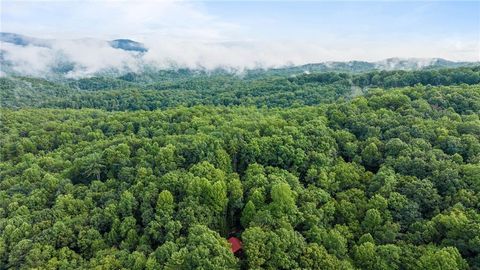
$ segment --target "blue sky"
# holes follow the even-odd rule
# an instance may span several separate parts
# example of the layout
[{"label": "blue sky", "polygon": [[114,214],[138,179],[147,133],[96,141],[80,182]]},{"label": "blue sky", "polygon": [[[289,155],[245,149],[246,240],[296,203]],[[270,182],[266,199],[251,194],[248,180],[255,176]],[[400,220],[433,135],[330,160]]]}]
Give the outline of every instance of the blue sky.
[{"label": "blue sky", "polygon": [[[121,38],[130,38],[151,44],[189,44],[193,54],[204,52],[204,56],[194,55],[198,59],[211,57],[208,48],[197,49],[194,44],[223,44],[232,55],[239,51],[252,57],[251,61],[263,61],[262,56],[275,57],[275,52],[284,61],[296,63],[337,60],[378,60],[389,57],[441,57],[454,60],[480,61],[480,1],[459,2],[437,1],[416,2],[412,1],[338,2],[310,1],[306,2],[290,1],[212,1],[208,2],[194,1],[21,1],[2,0],[1,14],[3,31],[50,38],[74,38],[91,37],[104,39]],[[247,54],[248,48],[256,51]]]},{"label": "blue sky", "polygon": [[399,37],[403,38],[428,36],[433,37],[463,36],[475,38],[479,38],[480,16],[480,3],[475,1],[465,2],[380,2],[318,2],[290,2],[286,1],[276,2],[259,2],[255,1],[247,2],[226,2],[207,2],[206,7],[209,12],[221,18],[247,27],[253,35],[268,38],[287,38],[292,37],[308,39],[326,33],[334,35],[355,36],[361,35],[367,38],[392,38]]}]

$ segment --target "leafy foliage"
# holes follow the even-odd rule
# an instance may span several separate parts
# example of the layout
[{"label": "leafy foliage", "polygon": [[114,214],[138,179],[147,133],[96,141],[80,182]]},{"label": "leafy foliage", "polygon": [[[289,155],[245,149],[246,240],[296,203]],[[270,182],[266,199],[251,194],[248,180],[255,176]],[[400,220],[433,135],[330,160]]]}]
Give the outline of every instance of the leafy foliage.
[{"label": "leafy foliage", "polygon": [[[214,100],[221,100],[216,92],[210,99],[175,90],[186,106],[197,104],[197,98],[208,105],[144,111],[128,107],[97,106],[107,110],[87,109],[53,109],[43,108],[1,109],[0,146],[0,269],[55,269],[318,269],[480,269],[480,85],[423,86],[419,85],[395,89],[373,89],[360,96],[347,99],[334,99],[317,106],[291,106],[311,99],[297,99],[296,94],[285,97],[285,103],[278,97],[295,90],[288,85],[307,85],[324,75],[305,76],[272,80],[288,90],[255,81],[249,90],[242,88],[238,91],[257,93],[253,103],[244,102],[237,92],[230,93],[237,104],[257,106],[212,106]],[[237,232],[243,243],[243,256],[237,257],[231,253],[226,239],[231,232]],[[36,89],[71,89],[64,85],[31,80]],[[393,72],[384,78],[397,75],[420,76],[421,72]],[[85,91],[100,103],[109,101],[96,95],[103,91]],[[337,89],[336,78],[320,87]],[[7,95],[13,86],[3,84],[2,95]],[[22,98],[14,99],[18,107],[28,106]],[[2,78],[3,82],[28,81],[24,79]],[[270,92],[272,103],[262,107]],[[111,110],[126,109],[135,111],[107,112]],[[138,108],[146,104],[131,102]],[[151,102],[165,102],[154,97]],[[336,74],[343,81],[345,75]]]},{"label": "leafy foliage", "polygon": [[112,111],[139,110],[151,110],[185,106],[205,105],[273,107],[287,107],[330,103],[340,99],[347,99],[367,93],[373,88],[390,88],[421,85],[444,86],[466,84],[471,85],[480,83],[480,66],[449,69],[409,71],[373,71],[365,73],[340,73],[330,72],[306,74],[302,72],[277,74],[274,70],[264,71],[256,75],[251,71],[241,75],[222,72],[205,73],[185,70],[165,71],[148,75],[142,74],[127,74],[118,78],[104,77],[96,77],[54,82],[38,79],[15,77],[0,78],[0,106],[12,108],[26,107],[43,108],[94,108]]}]

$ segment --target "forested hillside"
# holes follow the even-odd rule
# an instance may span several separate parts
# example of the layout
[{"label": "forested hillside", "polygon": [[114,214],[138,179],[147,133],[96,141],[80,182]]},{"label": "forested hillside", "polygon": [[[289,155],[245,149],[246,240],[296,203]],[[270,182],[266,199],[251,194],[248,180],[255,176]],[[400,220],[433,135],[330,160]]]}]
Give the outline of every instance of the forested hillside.
[{"label": "forested hillside", "polygon": [[20,77],[0,77],[0,103],[1,107],[18,108],[26,107],[45,108],[97,108],[111,111],[138,110],[151,110],[183,106],[206,105],[223,105],[227,106],[238,105],[262,107],[285,107],[305,105],[315,105],[332,102],[341,98],[346,99],[363,94],[372,88],[381,88],[388,89],[398,87],[413,86],[417,84],[439,86],[466,84],[470,85],[480,83],[480,66],[451,69],[408,71],[376,71],[364,73],[315,73],[311,74],[288,72],[280,76],[275,71],[267,70],[260,73],[248,72],[242,76],[219,71],[210,73],[187,70],[172,71],[144,74],[128,74],[117,78],[107,77],[95,77],[76,80],[65,80],[54,82],[43,79]]},{"label": "forested hillside", "polygon": [[[0,269],[395,269],[480,269],[480,67],[415,71],[377,71],[365,73],[320,73],[289,75],[267,74],[241,77],[225,74],[176,75],[148,78],[135,74],[118,78],[95,78],[57,82],[21,77],[1,77],[0,176]],[[233,235],[242,240],[243,248],[240,253],[232,254],[227,238]]]}]

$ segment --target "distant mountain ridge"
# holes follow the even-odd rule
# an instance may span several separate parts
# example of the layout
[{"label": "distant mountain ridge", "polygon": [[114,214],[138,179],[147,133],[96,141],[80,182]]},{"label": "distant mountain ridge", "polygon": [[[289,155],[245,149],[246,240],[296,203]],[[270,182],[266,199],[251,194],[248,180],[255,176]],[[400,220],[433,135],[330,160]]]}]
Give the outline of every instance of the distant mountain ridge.
[{"label": "distant mountain ridge", "polygon": [[452,68],[466,66],[475,66],[480,64],[479,62],[457,62],[439,58],[389,58],[384,60],[373,62],[362,61],[334,62],[313,63],[304,65],[280,68],[275,70],[279,70],[290,69],[307,72],[326,72],[330,71],[353,72],[363,72],[375,70],[418,70],[428,68]]},{"label": "distant mountain ridge", "polygon": [[153,61],[149,54],[150,50],[145,44],[129,39],[102,40],[89,38],[70,40],[43,39],[12,33],[0,32],[0,41],[2,45],[0,51],[0,60],[1,68],[0,75],[17,75],[50,78],[60,78],[65,77],[76,78],[96,76],[119,76],[130,73],[144,73],[155,72],[159,70],[188,70],[212,73],[247,73],[251,75],[268,73],[270,75],[291,75],[316,72],[348,72],[357,73],[378,70],[412,70],[466,67],[480,65],[480,62],[457,62],[439,58],[391,58],[374,62],[360,61],[311,63],[297,66],[293,65],[274,68],[248,68],[241,69],[224,66],[213,69],[204,68],[200,65],[194,68],[183,66],[174,62],[160,64]]},{"label": "distant mountain ridge", "polygon": [[[0,41],[3,42],[9,43],[20,46],[31,46],[44,47],[51,48],[53,40],[47,39],[35,38],[13,33],[0,32]],[[114,39],[116,40],[106,41],[112,48],[125,50],[126,51],[147,52],[148,50],[144,44],[128,39]]]},{"label": "distant mountain ridge", "polygon": [[117,39],[115,40],[109,41],[109,43],[113,48],[120,49],[128,51],[145,52],[149,51],[148,50],[143,44],[129,39]]},{"label": "distant mountain ridge", "polygon": [[10,43],[21,46],[26,46],[30,45],[42,47],[47,47],[49,42],[45,39],[34,38],[21,35],[13,33],[0,32],[0,41],[3,42]]}]

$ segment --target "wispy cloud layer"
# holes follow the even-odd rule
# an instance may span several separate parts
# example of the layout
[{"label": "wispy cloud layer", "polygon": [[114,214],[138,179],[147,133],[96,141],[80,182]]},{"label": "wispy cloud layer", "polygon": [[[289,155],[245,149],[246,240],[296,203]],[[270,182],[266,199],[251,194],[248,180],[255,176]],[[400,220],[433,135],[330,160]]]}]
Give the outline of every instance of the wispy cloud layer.
[{"label": "wispy cloud layer", "polygon": [[[253,18],[247,23],[211,11],[208,6],[200,2],[168,1],[15,1],[4,0],[2,4],[2,31],[53,39],[50,48],[30,46],[25,47],[2,43],[2,57],[9,62],[14,71],[29,74],[40,74],[60,64],[71,65],[70,76],[83,76],[110,69],[135,71],[147,65],[163,68],[174,66],[178,67],[203,68],[229,67],[236,69],[263,67],[277,67],[286,65],[328,61],[366,60],[371,61],[392,57],[439,57],[455,60],[480,61],[480,34],[473,35],[462,33],[445,37],[404,36],[400,32],[395,39],[395,31],[385,35],[370,33],[368,25],[352,25],[348,33],[348,19],[338,18],[346,22],[341,25],[336,21],[330,26],[306,20],[303,24],[290,23],[296,27],[285,27],[285,33],[277,34],[283,30],[277,28],[269,34],[267,25],[278,23],[278,18],[270,18],[267,13],[261,18]],[[128,38],[144,43],[150,50],[142,55],[112,48],[105,40]],[[423,14],[425,8],[420,8],[399,18],[418,18]],[[347,13],[351,17],[356,13],[351,10]],[[300,32],[309,33],[301,37]]]}]

